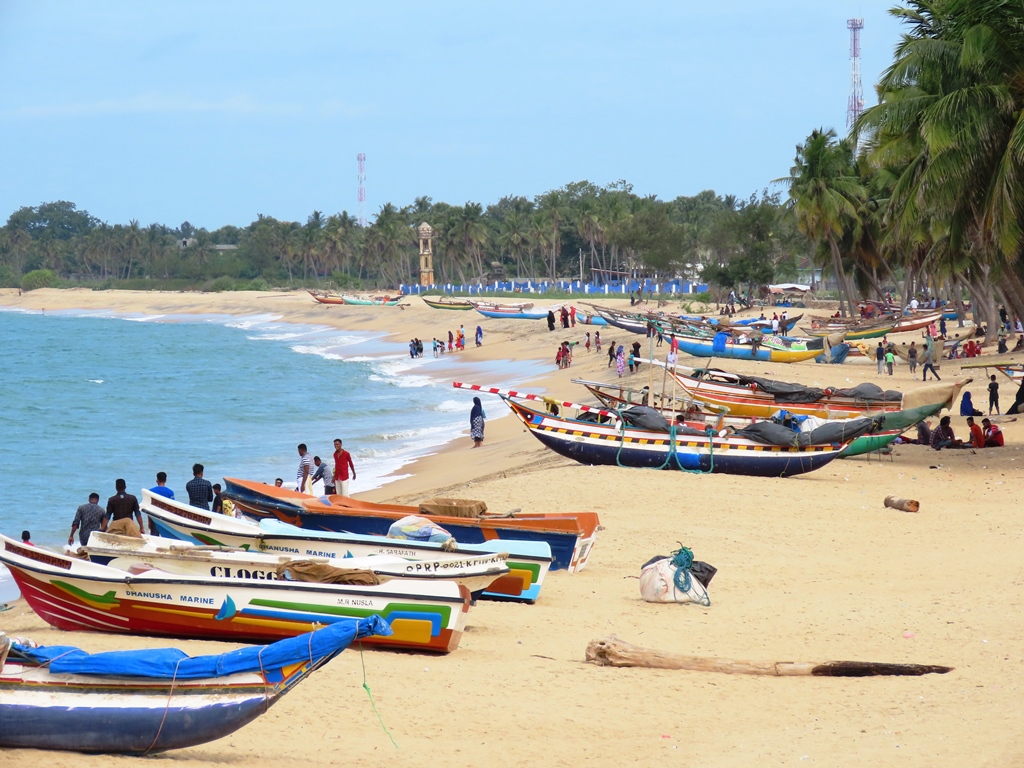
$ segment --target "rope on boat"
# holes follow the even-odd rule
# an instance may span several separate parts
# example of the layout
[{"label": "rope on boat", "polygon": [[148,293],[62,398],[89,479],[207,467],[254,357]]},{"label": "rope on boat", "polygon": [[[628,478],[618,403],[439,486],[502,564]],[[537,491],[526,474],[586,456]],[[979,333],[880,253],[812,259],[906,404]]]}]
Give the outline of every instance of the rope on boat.
[{"label": "rope on boat", "polygon": [[178,672],[178,668],[185,659],[183,658],[176,663],[174,674],[172,678],[164,711],[160,723],[151,743],[141,755],[146,757],[157,744],[166,720],[174,693],[174,689]]},{"label": "rope on boat", "polygon": [[[678,457],[676,436],[677,432],[677,426],[674,421],[669,423],[669,450],[665,460],[661,465],[653,467],[638,467],[660,470],[667,469],[674,458],[676,468],[682,471],[694,474],[711,474],[714,470],[714,447],[713,443],[714,431],[712,427],[706,427],[706,431],[709,441],[709,453],[710,465],[707,471],[700,469],[689,469],[681,465]],[[619,420],[619,444],[616,454],[616,464],[620,467],[626,467],[630,466],[622,463],[621,456],[625,443],[626,421],[622,415],[622,409],[621,405],[616,409]]]}]

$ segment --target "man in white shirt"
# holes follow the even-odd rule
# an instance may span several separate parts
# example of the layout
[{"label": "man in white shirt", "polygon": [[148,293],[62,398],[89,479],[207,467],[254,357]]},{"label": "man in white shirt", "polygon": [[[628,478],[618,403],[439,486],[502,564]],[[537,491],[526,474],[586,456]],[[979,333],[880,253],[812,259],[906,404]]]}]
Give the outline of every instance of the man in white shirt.
[{"label": "man in white shirt", "polygon": [[311,474],[313,465],[312,458],[308,453],[306,444],[299,444],[297,448],[300,460],[297,472],[297,491],[304,493],[308,493],[307,483]]}]

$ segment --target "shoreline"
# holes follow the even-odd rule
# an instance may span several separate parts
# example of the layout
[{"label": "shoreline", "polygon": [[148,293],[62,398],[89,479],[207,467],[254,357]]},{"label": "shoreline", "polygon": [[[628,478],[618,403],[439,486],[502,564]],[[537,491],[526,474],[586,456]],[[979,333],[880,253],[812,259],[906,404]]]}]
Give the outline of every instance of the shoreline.
[{"label": "shoreline", "polygon": [[[349,649],[253,724],[219,741],[172,753],[179,767],[381,764],[394,750],[366,697],[364,678],[403,766],[434,766],[440,753],[452,768],[516,759],[556,766],[600,766],[695,763],[719,768],[745,768],[753,764],[853,766],[866,763],[924,768],[968,762],[993,768],[1024,763],[1024,728],[1017,714],[1024,687],[1024,598],[1019,591],[1024,421],[1005,423],[1006,448],[935,451],[925,446],[896,445],[891,455],[838,460],[810,474],[784,479],[583,466],[546,450],[511,417],[488,423],[484,448],[472,450],[466,438],[416,462],[413,476],[360,496],[413,501],[430,492],[485,499],[493,511],[598,512],[603,526],[586,569],[579,574],[552,573],[536,606],[481,601],[471,608],[460,648],[446,657]],[[948,675],[862,678],[776,678],[672,670],[603,668],[583,662],[587,643],[613,634],[635,644],[666,652],[761,662],[847,660],[954,666]],[[719,570],[709,587],[711,606],[643,603],[637,586],[641,565],[655,555],[667,555],[682,544]],[[20,601],[2,615],[4,631],[46,644],[77,645],[89,651],[176,646],[190,653],[221,653],[225,643],[53,630]],[[321,317],[353,318],[351,330],[387,330],[397,337],[430,336],[443,326],[459,327],[461,313],[421,308],[356,307],[357,312],[318,312],[293,299],[273,299],[294,322],[324,323]],[[878,376],[872,361],[856,360],[842,365],[729,363],[730,370],[816,386],[848,386],[867,381],[904,391],[922,383],[899,363],[894,376]],[[484,348],[469,348],[462,359],[544,360],[564,334],[548,332],[544,322],[484,320]],[[617,380],[604,355],[576,353],[573,366],[537,377],[535,384],[561,400],[585,398],[570,379]],[[177,312],[186,301],[224,313],[264,311],[269,301],[246,295],[120,297],[150,311]],[[131,768],[135,758],[61,754],[63,768]],[[116,291],[82,296],[36,296],[31,301],[108,304]],[[887,494],[920,501],[920,513],[910,514],[883,507]],[[622,380],[640,387],[651,379],[647,366]],[[962,376],[956,361],[943,361],[942,380]],[[606,344],[633,338],[615,329],[601,329]],[[11,762],[39,761],[39,753],[11,751]],[[970,386],[979,405],[985,389],[980,379]],[[962,438],[965,422],[954,411],[953,430]],[[504,404],[481,397],[488,413]],[[587,327],[577,326],[567,338],[581,338]],[[1004,407],[1014,394],[1003,388]]]}]

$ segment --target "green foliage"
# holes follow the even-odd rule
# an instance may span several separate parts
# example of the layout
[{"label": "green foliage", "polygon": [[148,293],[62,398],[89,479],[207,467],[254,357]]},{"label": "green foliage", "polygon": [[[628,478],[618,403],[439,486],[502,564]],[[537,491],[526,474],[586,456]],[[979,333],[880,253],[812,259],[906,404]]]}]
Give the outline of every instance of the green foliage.
[{"label": "green foliage", "polygon": [[21,281],[12,268],[6,265],[0,264],[0,288],[16,288],[21,287]]},{"label": "green foliage", "polygon": [[266,291],[270,290],[270,287],[266,280],[262,278],[254,278],[245,287],[239,290],[258,291]]},{"label": "green foliage", "polygon": [[215,279],[206,286],[204,286],[204,291],[215,292],[233,291],[236,290],[236,282],[234,278],[227,276],[222,276]]},{"label": "green foliage", "polygon": [[57,277],[50,269],[38,269],[30,272],[24,275],[21,282],[21,286],[22,290],[27,291],[55,286],[58,281]]}]

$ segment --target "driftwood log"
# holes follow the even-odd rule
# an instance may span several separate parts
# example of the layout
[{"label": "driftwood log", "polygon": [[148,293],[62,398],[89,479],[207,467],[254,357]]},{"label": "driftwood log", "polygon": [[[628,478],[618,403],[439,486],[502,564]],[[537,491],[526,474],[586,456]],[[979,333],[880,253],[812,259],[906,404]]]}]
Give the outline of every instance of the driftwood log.
[{"label": "driftwood log", "polygon": [[904,499],[890,495],[885,498],[884,502],[884,506],[907,512],[918,513],[920,505],[919,502],[915,500]]},{"label": "driftwood log", "polygon": [[819,676],[842,677],[887,676],[918,676],[926,674],[946,674],[954,668],[945,666],[844,661],[806,662],[760,662],[684,655],[648,649],[633,645],[615,636],[591,641],[586,648],[586,661],[603,666],[690,670],[694,671],[773,676]]}]

